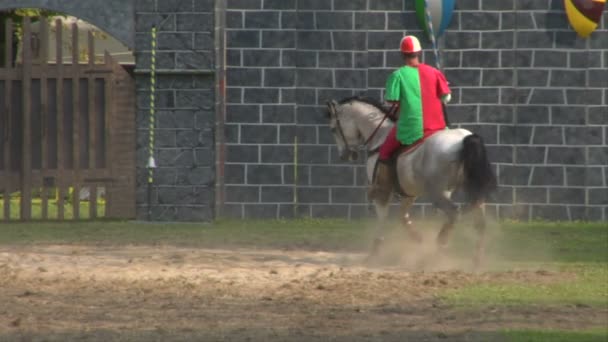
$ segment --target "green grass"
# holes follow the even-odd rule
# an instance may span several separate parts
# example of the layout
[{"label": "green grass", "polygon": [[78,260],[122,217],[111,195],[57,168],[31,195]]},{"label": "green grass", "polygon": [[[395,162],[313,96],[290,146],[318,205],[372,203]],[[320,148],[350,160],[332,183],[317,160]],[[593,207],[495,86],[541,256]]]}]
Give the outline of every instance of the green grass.
[{"label": "green grass", "polygon": [[[31,215],[33,220],[42,220],[42,202],[40,198],[33,198],[31,206]],[[10,220],[19,220],[21,216],[20,213],[20,198],[11,198],[10,203]],[[49,198],[48,203],[48,220],[57,220],[59,211],[57,201],[56,199]],[[80,219],[89,219],[89,201],[81,201],[79,204],[79,215]],[[70,220],[74,218],[73,206],[72,202],[64,201],[64,217],[66,220]],[[97,206],[97,217],[101,218],[105,216],[105,201],[98,201]],[[0,220],[4,220],[4,199],[0,199]]]},{"label": "green grass", "polygon": [[547,330],[509,330],[504,333],[507,341],[520,342],[604,342],[608,340],[608,330],[604,329],[595,329],[597,330],[581,331],[569,331]]}]

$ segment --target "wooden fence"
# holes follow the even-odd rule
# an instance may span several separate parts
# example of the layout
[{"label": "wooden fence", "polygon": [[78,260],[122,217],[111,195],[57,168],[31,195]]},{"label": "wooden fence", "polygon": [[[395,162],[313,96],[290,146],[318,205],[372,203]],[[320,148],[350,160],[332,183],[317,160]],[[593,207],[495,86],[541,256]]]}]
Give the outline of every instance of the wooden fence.
[{"label": "wooden fence", "polygon": [[62,28],[63,24],[60,19],[54,23],[56,32],[56,55],[49,59],[49,24],[44,20],[40,22],[39,32],[32,33],[32,23],[27,17],[23,24],[20,62],[15,62],[13,50],[14,28],[10,20],[5,24],[5,64],[0,70],[0,188],[2,199],[1,220],[58,220],[106,217],[111,218],[131,218],[135,216],[135,124],[134,83],[132,77],[106,53],[101,62],[96,61],[94,36],[89,32],[87,47],[80,49],[76,23],[71,26],[71,63],[64,63]]}]

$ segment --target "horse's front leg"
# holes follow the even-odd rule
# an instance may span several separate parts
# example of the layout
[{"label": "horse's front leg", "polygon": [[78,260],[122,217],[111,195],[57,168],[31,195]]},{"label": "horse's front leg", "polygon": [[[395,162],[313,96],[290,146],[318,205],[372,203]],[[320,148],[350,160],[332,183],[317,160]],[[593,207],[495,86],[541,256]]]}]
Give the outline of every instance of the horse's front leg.
[{"label": "horse's front leg", "polygon": [[373,201],[374,206],[378,221],[374,239],[368,259],[370,259],[378,254],[385,239],[385,234],[388,220],[390,197],[387,201],[375,199]]},{"label": "horse's front leg", "polygon": [[422,237],[418,231],[414,228],[411,220],[409,211],[411,207],[415,201],[416,197],[411,197],[407,196],[409,197],[404,197],[401,201],[401,221],[402,225],[405,229],[409,237],[414,241],[418,243],[422,243]]}]

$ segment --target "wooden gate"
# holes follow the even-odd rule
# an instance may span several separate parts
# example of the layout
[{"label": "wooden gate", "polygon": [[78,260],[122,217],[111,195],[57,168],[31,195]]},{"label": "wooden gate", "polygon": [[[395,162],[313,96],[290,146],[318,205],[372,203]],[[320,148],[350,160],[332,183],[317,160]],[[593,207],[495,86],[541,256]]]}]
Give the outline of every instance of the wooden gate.
[{"label": "wooden gate", "polygon": [[4,67],[0,69],[0,209],[0,220],[56,220],[108,218],[135,218],[135,124],[134,83],[132,77],[106,53],[102,61],[95,61],[94,36],[89,32],[87,49],[79,49],[78,28],[74,22],[71,28],[71,63],[65,63],[63,53],[62,21],[55,21],[56,39],[56,56],[49,63],[49,24],[41,20],[39,32],[32,33],[31,22],[26,18],[23,24],[21,56],[15,62],[13,50],[13,23],[6,23]]}]

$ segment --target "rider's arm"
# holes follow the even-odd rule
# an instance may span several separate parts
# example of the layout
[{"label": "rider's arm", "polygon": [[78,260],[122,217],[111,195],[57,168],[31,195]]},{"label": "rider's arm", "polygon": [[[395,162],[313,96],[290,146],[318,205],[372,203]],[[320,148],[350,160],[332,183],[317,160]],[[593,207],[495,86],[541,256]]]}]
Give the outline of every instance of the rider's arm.
[{"label": "rider's arm", "polygon": [[387,101],[387,103],[391,106],[389,110],[389,113],[387,114],[391,120],[396,121],[398,118],[400,101]]}]

